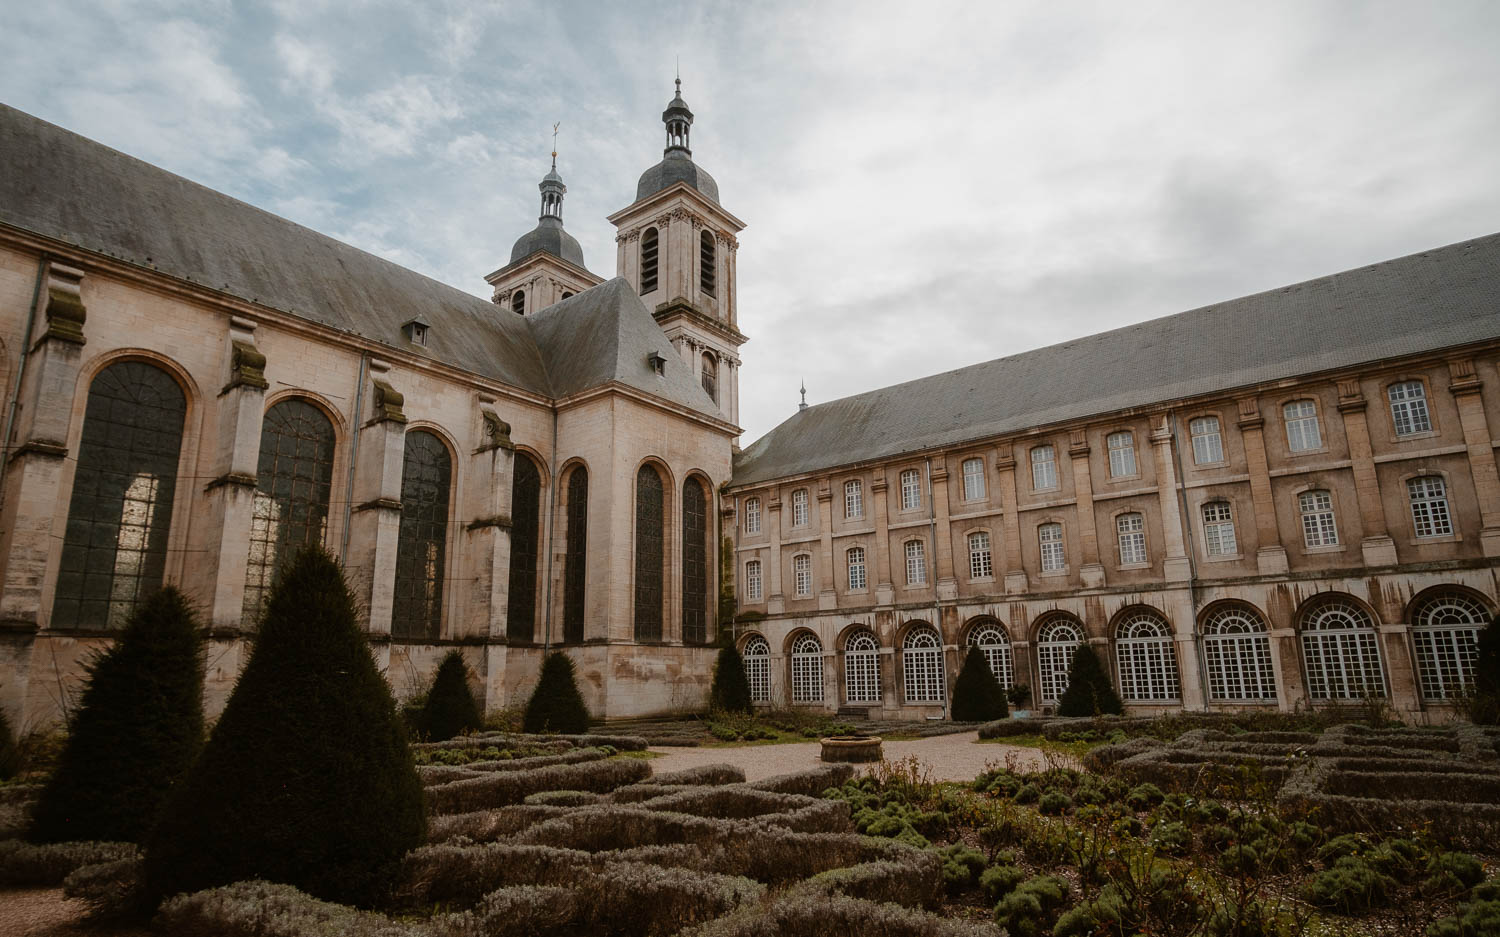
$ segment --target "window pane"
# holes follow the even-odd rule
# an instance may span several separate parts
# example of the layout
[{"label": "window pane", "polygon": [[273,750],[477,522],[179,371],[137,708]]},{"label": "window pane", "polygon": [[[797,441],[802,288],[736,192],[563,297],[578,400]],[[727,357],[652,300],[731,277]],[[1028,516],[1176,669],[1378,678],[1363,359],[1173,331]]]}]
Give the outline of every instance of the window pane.
[{"label": "window pane", "polygon": [[1107,440],[1107,447],[1109,452],[1110,468],[1110,477],[1117,477],[1136,475],[1136,465],[1132,434],[1128,432],[1118,432],[1108,435]]},{"label": "window pane", "polygon": [[530,642],[535,640],[540,532],[540,510],[541,478],[538,466],[528,457],[517,451],[514,462],[512,497],[512,518],[507,621],[507,636],[510,641]]},{"label": "window pane", "polygon": [[905,544],[904,550],[906,562],[906,581],[908,585],[926,584],[924,544],[920,541],[910,541]]},{"label": "window pane", "polygon": [[634,613],[635,636],[638,641],[658,641],[662,639],[663,609],[664,548],[663,483],[659,474],[648,464],[638,470],[636,490],[636,511]]},{"label": "window pane", "polygon": [[850,590],[861,590],[866,588],[865,552],[862,547],[854,547],[847,550],[848,586]]},{"label": "window pane", "polygon": [[863,516],[862,499],[862,483],[858,480],[850,480],[845,483],[845,519],[855,519]]},{"label": "window pane", "polygon": [[902,510],[910,510],[919,508],[921,504],[920,479],[918,471],[913,468],[902,472],[900,476],[901,488]]},{"label": "window pane", "polygon": [[971,534],[968,539],[971,570],[971,578],[976,579],[991,577],[993,573],[993,569],[989,533],[985,531],[980,531]]},{"label": "window pane", "polygon": [[965,500],[977,500],[985,498],[986,492],[983,461],[977,458],[966,459],[962,464],[963,473],[964,495]]},{"label": "window pane", "polygon": [[401,494],[402,508],[398,538],[392,621],[393,637],[437,639],[440,633],[445,565],[450,482],[452,473],[451,458],[446,446],[432,433],[414,429],[405,435]]},{"label": "window pane", "polygon": [[564,642],[580,643],[586,637],[584,628],[587,567],[588,474],[585,468],[578,466],[571,471],[567,492],[568,501],[566,515],[567,524],[564,593]]},{"label": "window pane", "polygon": [[682,639],[685,643],[700,644],[708,641],[707,628],[709,577],[707,562],[707,493],[699,478],[689,477],[683,487],[682,546]]},{"label": "window pane", "polygon": [[1052,446],[1039,446],[1031,449],[1031,457],[1033,481],[1033,488],[1039,490],[1054,488],[1058,486],[1054,450]]}]

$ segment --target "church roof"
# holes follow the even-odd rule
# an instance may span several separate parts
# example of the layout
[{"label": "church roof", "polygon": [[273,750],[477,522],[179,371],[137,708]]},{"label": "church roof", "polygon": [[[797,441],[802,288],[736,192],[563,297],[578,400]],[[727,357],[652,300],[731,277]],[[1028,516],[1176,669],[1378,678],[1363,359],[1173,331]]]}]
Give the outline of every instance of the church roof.
[{"label": "church roof", "polygon": [[639,180],[636,200],[638,201],[665,189],[678,182],[685,182],[715,204],[719,204],[719,193],[716,181],[704,170],[696,165],[691,158],[680,151],[672,151],[660,162],[644,172]]},{"label": "church roof", "polygon": [[551,216],[541,218],[536,228],[524,235],[515,242],[510,257],[510,264],[514,264],[539,251],[550,253],[580,268],[586,269],[582,250],[578,241],[564,229],[560,219]]},{"label": "church roof", "polygon": [[1500,337],[1500,234],[1496,234],[1360,268],[817,405],[794,415],[735,456],[733,484],[744,485],[943,446],[1176,399],[1201,395]]}]

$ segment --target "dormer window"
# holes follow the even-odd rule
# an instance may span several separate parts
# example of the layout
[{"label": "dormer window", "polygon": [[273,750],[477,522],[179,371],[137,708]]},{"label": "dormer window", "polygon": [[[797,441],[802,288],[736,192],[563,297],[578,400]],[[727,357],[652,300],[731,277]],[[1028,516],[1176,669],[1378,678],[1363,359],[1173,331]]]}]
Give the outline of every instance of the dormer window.
[{"label": "dormer window", "polygon": [[526,299],[524,290],[516,290],[511,297],[511,307],[513,312],[519,315],[524,315],[526,310]]},{"label": "dormer window", "polygon": [[564,300],[568,299],[575,295],[572,291],[564,291],[561,296],[561,299]]},{"label": "dormer window", "polygon": [[408,321],[402,327],[403,333],[406,339],[413,344],[425,346],[428,340],[429,324],[419,317]]},{"label": "dormer window", "polygon": [[664,376],[666,358],[659,353],[654,351],[648,354],[647,359],[648,364],[654,373],[659,376]]}]

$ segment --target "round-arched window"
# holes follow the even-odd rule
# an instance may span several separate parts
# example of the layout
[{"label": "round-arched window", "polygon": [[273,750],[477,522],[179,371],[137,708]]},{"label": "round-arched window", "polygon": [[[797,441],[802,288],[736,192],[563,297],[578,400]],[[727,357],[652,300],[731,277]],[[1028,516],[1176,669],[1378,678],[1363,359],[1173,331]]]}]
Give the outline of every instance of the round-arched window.
[{"label": "round-arched window", "polygon": [[1477,600],[1461,592],[1447,590],[1421,598],[1414,606],[1411,614],[1412,636],[1420,684],[1424,698],[1431,700],[1450,699],[1463,694],[1472,686],[1478,654],[1478,635],[1490,618],[1488,610]]},{"label": "round-arched window", "polygon": [[1074,618],[1058,616],[1046,621],[1038,630],[1037,640],[1039,701],[1053,703],[1059,701],[1067,688],[1072,657],[1084,639],[1082,627]]},{"label": "round-arched window", "polygon": [[795,639],[791,647],[792,684],[793,692],[792,697],[794,702],[817,702],[823,699],[822,645],[815,635],[804,633]]},{"label": "round-arched window", "polygon": [[1203,646],[1211,700],[1220,701],[1259,701],[1276,700],[1277,694],[1267,626],[1257,612],[1245,606],[1227,605],[1214,610],[1203,623]]},{"label": "round-arched window", "polygon": [[976,625],[970,632],[968,644],[981,650],[992,673],[1002,688],[1009,689],[1013,686],[1014,678],[1012,651],[1009,639],[1002,627],[996,622],[990,621]]},{"label": "round-arched window", "polygon": [[944,698],[945,684],[941,641],[936,632],[929,626],[919,626],[910,629],[903,642],[902,656],[906,701],[917,703],[941,702]]},{"label": "round-arched window", "polygon": [[1371,696],[1382,697],[1386,695],[1381,657],[1374,621],[1366,611],[1347,598],[1332,597],[1310,607],[1302,616],[1301,640],[1310,696],[1316,700],[1356,700]]},{"label": "round-arched window", "polygon": [[761,635],[753,635],[746,640],[742,654],[752,702],[770,702],[770,650],[768,642]]},{"label": "round-arched window", "polygon": [[1153,611],[1142,609],[1134,612],[1120,622],[1116,631],[1116,654],[1122,698],[1127,701],[1144,702],[1174,702],[1180,699],[1180,692],[1175,647],[1170,628],[1164,619]]},{"label": "round-arched window", "polygon": [[879,676],[879,647],[874,635],[867,631],[857,631],[845,641],[845,673],[846,701],[852,703],[878,703],[882,700]]}]

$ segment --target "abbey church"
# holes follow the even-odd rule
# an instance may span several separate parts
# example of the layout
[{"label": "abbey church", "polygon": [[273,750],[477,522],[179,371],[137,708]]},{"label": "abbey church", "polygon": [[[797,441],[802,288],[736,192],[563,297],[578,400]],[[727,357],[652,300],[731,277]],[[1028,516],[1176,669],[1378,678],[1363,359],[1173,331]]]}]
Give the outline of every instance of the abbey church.
[{"label": "abbey church", "polygon": [[1074,647],[1094,644],[1131,712],[1324,706],[1380,698],[1410,722],[1448,720],[1474,669],[1476,633],[1500,608],[1500,235],[1481,238],[803,409],[764,437],[738,448],[742,332],[736,294],[739,221],[691,153],[692,115],[679,89],[663,114],[667,147],[618,212],[614,278],[595,273],[562,222],[566,187],[554,164],[540,183],[540,219],[486,279],[488,302],[0,104],[0,369],[6,442],[0,488],[0,707],[22,729],[54,722],[75,701],[86,663],[152,590],[171,582],[192,596],[210,632],[208,707],[216,712],[233,686],[280,563],[302,544],[321,543],[345,564],[376,656],[399,697],[419,693],[449,649],[462,651],[488,710],[523,703],[550,648],[573,657],[590,711],[602,719],[702,709],[719,640],[740,646],[757,702],[887,718],[943,718],[962,654],[978,646],[1003,685],[1027,688],[1033,710],[1056,704]]}]

